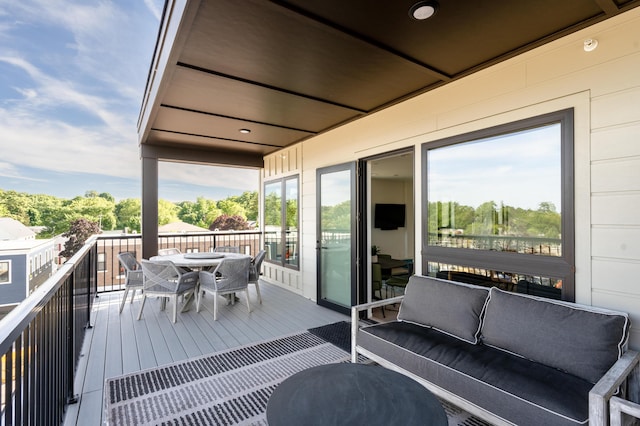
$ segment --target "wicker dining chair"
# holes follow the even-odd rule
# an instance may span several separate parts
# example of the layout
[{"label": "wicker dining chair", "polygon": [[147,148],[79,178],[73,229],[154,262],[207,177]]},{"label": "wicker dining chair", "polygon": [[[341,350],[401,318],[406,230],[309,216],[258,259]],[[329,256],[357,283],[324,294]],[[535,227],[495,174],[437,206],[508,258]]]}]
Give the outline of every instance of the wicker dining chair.
[{"label": "wicker dining chair", "polygon": [[136,259],[134,254],[129,252],[123,252],[118,254],[119,261],[125,270],[125,290],[120,304],[119,311],[121,314],[129,292],[131,291],[131,300],[130,302],[132,305],[135,294],[137,290],[143,291],[143,274],[140,263]]},{"label": "wicker dining chair", "polygon": [[177,314],[178,296],[186,296],[194,293],[198,282],[198,271],[184,272],[169,261],[155,262],[143,259],[141,263],[143,274],[143,299],[138,316],[139,321],[141,318],[147,296],[155,295],[162,297],[161,310],[165,310],[167,297],[173,299],[174,306],[173,317],[173,322],[177,323]]},{"label": "wicker dining chair", "polygon": [[251,308],[248,292],[248,282],[251,258],[247,256],[238,258],[226,258],[212,271],[200,271],[199,276],[199,289],[196,301],[196,311],[199,312],[203,296],[205,292],[213,294],[214,298],[214,320],[217,320],[218,306],[218,296],[230,294],[230,303],[235,304],[235,298],[234,293],[245,292],[247,307],[250,314]]},{"label": "wicker dining chair", "polygon": [[259,303],[262,304],[262,302],[259,285],[259,280],[261,273],[261,266],[266,254],[266,250],[260,250],[251,263],[249,271],[249,284],[255,285],[255,287]]}]

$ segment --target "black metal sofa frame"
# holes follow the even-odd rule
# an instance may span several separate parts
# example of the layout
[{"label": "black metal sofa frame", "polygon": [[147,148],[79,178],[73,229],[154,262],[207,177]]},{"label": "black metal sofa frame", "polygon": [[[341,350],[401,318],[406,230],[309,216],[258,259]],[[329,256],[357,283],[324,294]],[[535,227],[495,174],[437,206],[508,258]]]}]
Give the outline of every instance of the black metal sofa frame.
[{"label": "black metal sofa frame", "polygon": [[[609,425],[609,401],[614,394],[623,399],[638,402],[640,395],[639,353],[628,349],[630,322],[627,314],[608,310],[483,287],[422,276],[411,276],[404,296],[359,305],[352,308],[352,362],[357,362],[359,353],[381,365],[404,374],[418,381],[439,397],[493,424],[540,425]],[[359,321],[360,311],[401,302],[397,321],[363,326]]]}]

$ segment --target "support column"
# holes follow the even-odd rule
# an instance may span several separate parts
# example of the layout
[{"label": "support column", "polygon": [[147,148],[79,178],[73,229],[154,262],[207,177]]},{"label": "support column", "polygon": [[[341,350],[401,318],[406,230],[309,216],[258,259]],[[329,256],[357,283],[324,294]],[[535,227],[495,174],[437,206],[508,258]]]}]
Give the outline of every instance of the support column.
[{"label": "support column", "polygon": [[142,197],[141,201],[142,211],[141,225],[142,237],[142,258],[147,259],[158,254],[158,159],[142,156]]}]

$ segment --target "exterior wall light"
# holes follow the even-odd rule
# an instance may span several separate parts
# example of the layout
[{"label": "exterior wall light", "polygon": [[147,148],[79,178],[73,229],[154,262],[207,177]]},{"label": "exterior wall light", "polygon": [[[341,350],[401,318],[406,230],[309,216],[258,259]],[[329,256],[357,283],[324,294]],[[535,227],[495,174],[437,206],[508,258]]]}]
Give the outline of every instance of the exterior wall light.
[{"label": "exterior wall light", "polygon": [[598,41],[595,39],[587,39],[584,41],[584,45],[583,47],[585,52],[590,52],[596,49],[598,45]]},{"label": "exterior wall light", "polygon": [[250,129],[242,128],[244,129],[239,129],[239,132],[244,134],[248,134],[252,132],[251,131]]}]

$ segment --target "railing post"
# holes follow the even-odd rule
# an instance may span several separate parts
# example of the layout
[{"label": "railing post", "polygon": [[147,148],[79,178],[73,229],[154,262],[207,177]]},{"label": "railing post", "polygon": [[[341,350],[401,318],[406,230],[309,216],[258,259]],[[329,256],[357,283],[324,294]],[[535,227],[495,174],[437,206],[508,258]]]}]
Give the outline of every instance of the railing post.
[{"label": "railing post", "polygon": [[67,282],[67,313],[66,320],[67,324],[66,347],[67,390],[66,401],[67,404],[72,404],[78,402],[78,397],[74,393],[75,369],[75,326],[76,328],[75,319],[76,315],[75,310],[75,285],[77,270],[75,267]]}]

